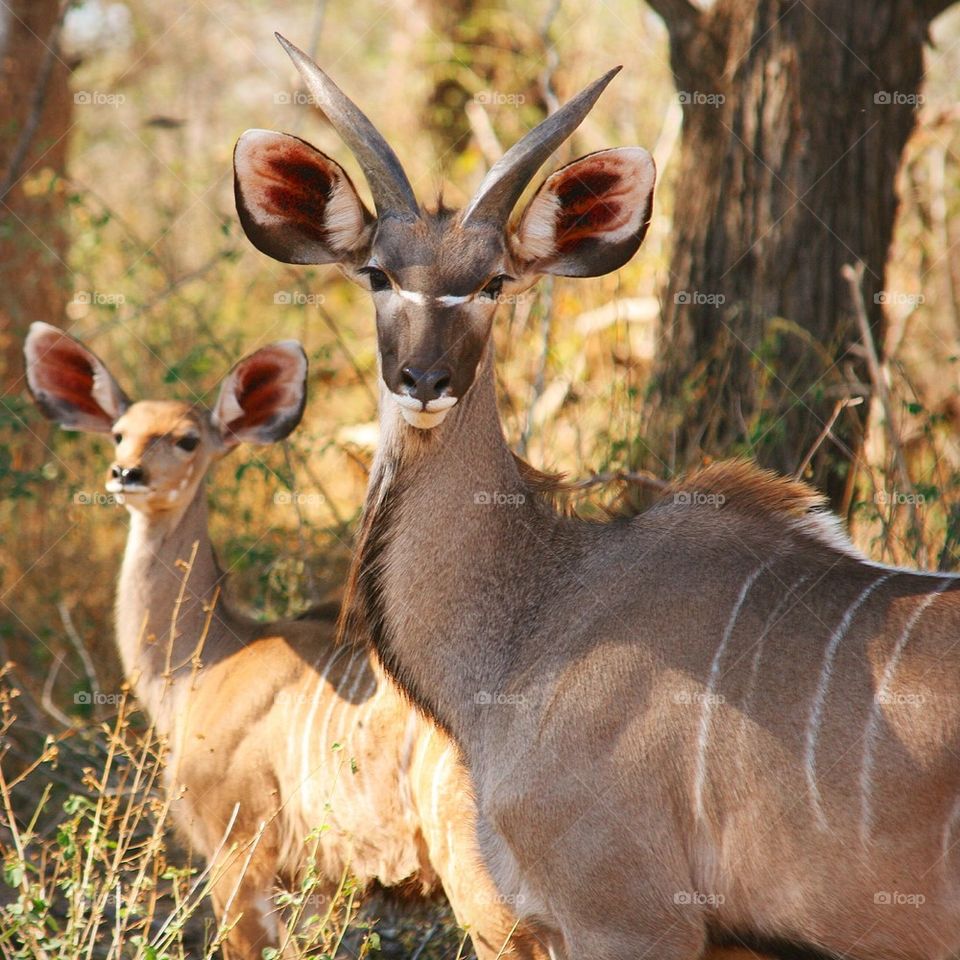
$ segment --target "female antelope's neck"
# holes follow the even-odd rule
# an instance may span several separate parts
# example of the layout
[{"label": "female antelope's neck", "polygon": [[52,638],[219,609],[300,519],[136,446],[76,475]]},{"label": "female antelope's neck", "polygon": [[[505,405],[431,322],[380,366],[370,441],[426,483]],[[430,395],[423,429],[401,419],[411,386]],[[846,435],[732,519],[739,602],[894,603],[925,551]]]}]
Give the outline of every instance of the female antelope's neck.
[{"label": "female antelope's neck", "polygon": [[223,605],[217,602],[217,619],[211,619],[210,610],[217,599],[221,578],[208,534],[205,492],[201,484],[189,505],[181,512],[174,512],[155,520],[136,510],[130,510],[130,527],[117,589],[116,606],[117,640],[125,674],[132,681],[136,693],[161,733],[168,733],[176,705],[176,689],[191,672],[191,658],[207,633],[221,630]]},{"label": "female antelope's neck", "polygon": [[492,349],[481,362],[474,386],[436,430],[425,434],[405,427],[390,396],[382,397],[380,446],[371,482],[356,560],[356,608],[361,611],[357,628],[366,631],[386,668],[410,696],[461,743],[480,718],[476,713],[509,685],[518,627],[538,601],[536,570],[542,571],[555,518],[535,501],[504,438],[496,408]]}]

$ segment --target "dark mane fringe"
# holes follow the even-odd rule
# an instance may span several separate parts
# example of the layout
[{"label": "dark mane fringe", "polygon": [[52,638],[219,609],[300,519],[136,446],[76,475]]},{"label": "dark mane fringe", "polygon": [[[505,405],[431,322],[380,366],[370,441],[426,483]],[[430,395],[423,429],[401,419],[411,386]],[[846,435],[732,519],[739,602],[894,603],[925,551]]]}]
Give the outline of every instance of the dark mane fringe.
[{"label": "dark mane fringe", "polygon": [[548,496],[563,492],[570,488],[565,479],[565,474],[549,473],[540,471],[515,453],[512,455],[522,481],[534,494]]},{"label": "dark mane fringe", "polygon": [[337,627],[336,642],[357,646],[371,645],[379,662],[408,702],[426,718],[446,733],[450,734],[449,724],[431,709],[429,697],[422,691],[416,678],[398,662],[390,638],[380,583],[382,556],[390,524],[390,516],[402,494],[402,488],[396,480],[384,490],[385,478],[379,477],[369,492],[354,551]]},{"label": "dark mane fringe", "polygon": [[717,462],[696,470],[669,485],[661,502],[668,501],[683,493],[701,496],[722,497],[719,508],[754,515],[777,515],[796,518],[826,511],[826,498],[817,490],[803,481],[783,476],[758,466],[754,462],[744,459]]}]

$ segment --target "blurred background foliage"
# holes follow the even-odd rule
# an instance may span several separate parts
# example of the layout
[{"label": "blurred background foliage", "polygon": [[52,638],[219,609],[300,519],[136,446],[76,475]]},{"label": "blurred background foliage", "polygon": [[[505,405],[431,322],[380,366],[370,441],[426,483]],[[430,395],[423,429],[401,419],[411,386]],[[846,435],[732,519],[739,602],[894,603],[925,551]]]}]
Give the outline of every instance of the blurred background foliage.
[{"label": "blurred background foliage", "polygon": [[[370,0],[273,3],[239,0],[168,4],[92,0],[70,7],[34,145],[0,214],[0,344],[5,367],[0,422],[0,662],[12,663],[0,682],[17,689],[16,722],[5,729],[6,765],[28,763],[46,735],[93,729],[112,709],[77,702],[82,691],[119,689],[122,681],[112,639],[113,588],[127,530],[124,510],[97,500],[112,453],[109,439],[62,432],[42,420],[25,391],[19,349],[28,322],[41,319],[64,327],[101,355],[131,397],[210,401],[219,380],[241,355],[268,341],[295,336],[310,357],[309,402],[302,425],[283,446],[238,449],[209,478],[213,533],[237,603],[264,619],[289,615],[336,591],[344,574],[376,436],[376,359],[372,304],[333,269],[284,266],[255,252],[239,229],[233,205],[231,151],[244,128],[262,127],[296,133],[338,159],[365,193],[363,177],[352,157],[301,94],[294,70],[272,36],[276,30],[308,49],[372,118],[400,155],[419,197],[462,205],[499,153],[554,107],[616,62],[627,65],[559,159],[614,145],[642,143],[655,154],[660,174],[654,219],[642,252],[623,271],[588,282],[556,279],[501,311],[497,323],[501,404],[509,442],[536,466],[588,481],[569,496],[584,514],[641,507],[653,494],[642,478],[665,479],[677,468],[671,437],[656,426],[653,373],[669,259],[682,118],[664,24],[642,0]],[[896,415],[892,440],[877,409],[846,512],[858,544],[876,559],[954,569],[960,544],[960,255],[960,9],[935,20],[918,120],[899,171],[900,206],[888,265],[884,370]],[[26,111],[3,118],[7,165]],[[56,10],[28,32],[36,39],[56,29]],[[69,97],[56,99],[57,72],[69,67]],[[77,768],[86,758],[85,734],[74,742]],[[743,443],[726,452],[757,452]]]}]

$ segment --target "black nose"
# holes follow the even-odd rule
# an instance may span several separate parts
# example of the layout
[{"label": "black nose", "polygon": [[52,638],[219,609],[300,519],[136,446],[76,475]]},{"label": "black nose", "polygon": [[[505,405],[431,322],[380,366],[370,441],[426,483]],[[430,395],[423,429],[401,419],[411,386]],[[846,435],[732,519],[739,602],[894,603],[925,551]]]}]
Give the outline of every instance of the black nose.
[{"label": "black nose", "polygon": [[409,395],[425,403],[440,398],[449,387],[451,380],[451,374],[449,370],[441,368],[424,371],[412,366],[405,366],[401,372],[401,380],[404,391]]},{"label": "black nose", "polygon": [[120,480],[125,484],[142,484],[144,481],[144,473],[141,467],[121,467],[120,465],[114,464],[111,468],[111,478]]}]

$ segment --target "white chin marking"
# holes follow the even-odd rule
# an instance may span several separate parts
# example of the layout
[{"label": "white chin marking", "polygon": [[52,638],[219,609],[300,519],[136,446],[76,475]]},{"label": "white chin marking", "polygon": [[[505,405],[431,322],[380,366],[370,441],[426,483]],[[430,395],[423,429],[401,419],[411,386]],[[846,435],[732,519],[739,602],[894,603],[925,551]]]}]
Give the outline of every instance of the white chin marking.
[{"label": "white chin marking", "polygon": [[445,419],[450,408],[443,409],[435,412],[422,411],[416,411],[401,405],[400,410],[403,417],[408,424],[419,429],[431,429],[437,426]]},{"label": "white chin marking", "polygon": [[429,401],[424,405],[420,400],[405,394],[400,394],[391,392],[391,396],[398,406],[406,422],[413,427],[420,429],[431,429],[442,423],[450,409],[458,403],[458,397],[446,396]]}]

